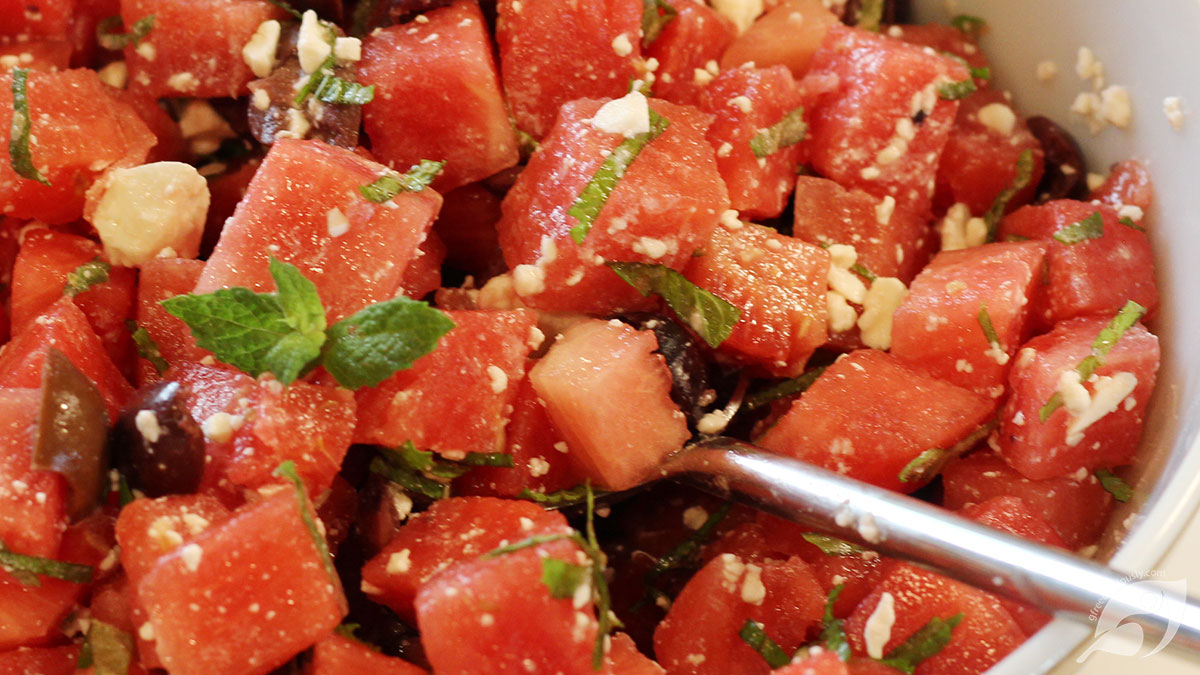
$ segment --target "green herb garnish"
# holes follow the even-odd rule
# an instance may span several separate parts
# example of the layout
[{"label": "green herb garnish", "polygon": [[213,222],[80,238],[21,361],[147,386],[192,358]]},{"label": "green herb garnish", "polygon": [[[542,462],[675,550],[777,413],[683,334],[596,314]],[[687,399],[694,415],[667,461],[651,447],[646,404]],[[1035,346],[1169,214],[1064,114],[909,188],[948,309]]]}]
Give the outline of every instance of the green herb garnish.
[{"label": "green herb garnish", "polygon": [[898,479],[903,483],[912,482],[919,479],[927,474],[930,467],[940,464],[945,457],[946,451],[940,448],[931,448],[921,453],[902,468],[898,475]]},{"label": "green herb garnish", "polygon": [[135,22],[127,33],[119,33],[114,31],[123,24],[121,16],[110,16],[99,22],[96,27],[96,36],[98,45],[107,50],[120,50],[130,45],[137,46],[153,29],[155,22],[155,15],[149,15]]},{"label": "green herb garnish", "polygon": [[855,24],[858,28],[874,32],[879,32],[881,28],[884,10],[884,0],[862,0],[858,13],[857,20]]},{"label": "green herb garnish", "polygon": [[843,661],[847,661],[850,657],[852,652],[844,627],[844,620],[834,618],[833,610],[837,600],[844,588],[844,584],[836,584],[830,591],[826,600],[822,622],[822,628],[820,639],[825,648],[833,652]]},{"label": "green herb garnish", "polygon": [[797,377],[783,381],[749,395],[742,405],[748,411],[756,409],[778,399],[805,392],[824,372],[827,367],[821,366],[809,370]]},{"label": "green herb garnish", "polygon": [[728,338],[741,316],[740,310],[722,298],[695,285],[680,273],[664,265],[634,262],[608,262],[607,266],[644,296],[655,294],[663,298],[669,307],[694,330],[710,346],[715,348]]},{"label": "green herb garnish", "polygon": [[933,618],[909,637],[906,641],[887,654],[881,662],[911,675],[921,662],[939,653],[952,639],[952,631],[964,618],[964,613],[959,613],[947,619]]},{"label": "green herb garnish", "polygon": [[1028,185],[1032,179],[1033,163],[1032,149],[1027,149],[1021,152],[1016,163],[1016,169],[1013,181],[1010,185],[998,194],[984,216],[984,220],[987,225],[987,242],[995,242],[999,224],[1005,213],[1008,204],[1014,196]]},{"label": "green herb garnish", "polygon": [[45,576],[77,584],[90,583],[93,577],[93,570],[91,566],[59,561],[52,559],[18,554],[8,549],[4,542],[0,540],[0,569],[7,572],[23,585],[37,587],[41,585],[37,575]]},{"label": "green herb garnish", "polygon": [[[1146,312],[1146,308],[1130,299],[1098,335],[1091,345],[1091,354],[1083,359],[1076,368],[1081,382],[1086,382],[1104,362],[1106,356],[1129,328],[1136,324]],[[1046,422],[1050,415],[1063,404],[1062,395],[1056,392],[1039,411],[1040,422]]]},{"label": "green herb garnish", "polygon": [[132,336],[138,355],[152,364],[160,376],[169,368],[169,364],[163,356],[157,345],[144,327],[140,326],[133,320],[126,320],[126,326]]},{"label": "green herb garnish", "polygon": [[978,40],[986,27],[986,21],[980,17],[969,15],[961,14],[952,18],[950,24],[955,28],[969,37],[974,40]]},{"label": "green herb garnish", "polygon": [[313,95],[319,100],[326,103],[346,105],[365,105],[374,99],[375,85],[366,86],[331,75],[323,75],[313,91]]},{"label": "green herb garnish", "polygon": [[36,181],[49,187],[50,183],[46,177],[37,170],[33,163],[30,144],[31,130],[31,121],[27,90],[28,69],[16,68],[12,71],[11,89],[13,100],[13,109],[10,132],[9,151],[11,165],[15,173],[23,178]]},{"label": "green herb garnish", "polygon": [[992,322],[985,303],[982,303],[980,310],[977,316],[977,320],[989,344],[994,347],[999,347],[1000,343],[999,337]]},{"label": "green herb garnish", "polygon": [[938,86],[937,90],[939,98],[943,100],[960,100],[977,91],[977,87],[973,78],[969,78],[961,81],[944,83]]},{"label": "green herb garnish", "polygon": [[273,475],[282,477],[293,484],[299,512],[302,520],[311,538],[323,566],[335,587],[339,585],[339,579],[334,567],[326,539],[321,533],[317,525],[316,516],[309,501],[305,485],[298,473],[294,462],[289,460],[280,464],[274,471]]},{"label": "green herb garnish", "polygon": [[1071,245],[1088,240],[1097,239],[1103,237],[1103,218],[1098,210],[1080,221],[1064,227],[1053,234],[1053,239],[1065,244]]},{"label": "green herb garnish", "polygon": [[663,30],[677,15],[677,10],[664,0],[642,0],[643,6],[642,23],[642,47],[649,47],[660,35]]},{"label": "green herb garnish", "polygon": [[636,611],[654,598],[665,595],[657,586],[658,579],[665,573],[690,566],[702,547],[712,537],[716,527],[726,518],[733,504],[725,502],[718,509],[708,516],[703,524],[665,554],[656,560],[652,568],[645,574],[644,581],[647,592],[640,600],[631,607],[631,611]]},{"label": "green herb garnish", "polygon": [[292,16],[297,19],[302,19],[302,14],[288,3],[283,0],[267,0],[271,4],[283,10]]},{"label": "green herb garnish", "polygon": [[1117,476],[1107,469],[1101,468],[1095,470],[1094,474],[1100,482],[1102,487],[1114,497],[1118,502],[1125,503],[1129,501],[1133,495],[1133,490],[1124,480]]},{"label": "green herb garnish", "polygon": [[547,493],[540,492],[525,488],[519,493],[518,498],[530,500],[541,504],[554,506],[577,503],[584,500],[589,489],[587,485],[580,485],[575,487]]},{"label": "green herb garnish", "polygon": [[950,460],[963,454],[987,437],[997,424],[997,420],[993,419],[979,427],[948,449],[938,448],[927,449],[904,466],[898,474],[898,479],[903,483],[918,482],[924,482],[933,478]]},{"label": "green herb garnish", "polygon": [[322,357],[322,364],[340,385],[352,389],[376,386],[398,371],[410,368],[415,361],[436,348],[441,337],[456,326],[447,315],[424,302],[398,297],[368,307],[330,327],[327,332],[328,342]]},{"label": "green herb garnish", "polygon": [[542,560],[543,570],[541,581],[549,590],[552,598],[573,598],[577,590],[585,581],[590,573],[590,566],[573,564],[560,559],[548,557]]},{"label": "green herb garnish", "polygon": [[430,186],[434,180],[441,172],[445,164],[444,161],[421,160],[418,164],[414,165],[404,174],[393,172],[386,173],[373,182],[367,185],[360,186],[359,191],[367,200],[377,204],[387,202],[402,192],[419,192]]},{"label": "green herb garnish", "polygon": [[111,265],[98,259],[93,259],[92,261],[80,265],[67,275],[67,280],[64,289],[64,294],[70,297],[74,297],[88,290],[93,286],[108,281]]},{"label": "green herb garnish", "polygon": [[861,263],[855,262],[849,269],[853,272],[861,276],[869,282],[874,282],[878,277],[873,271]]},{"label": "green herb garnish", "polygon": [[1147,229],[1143,227],[1136,224],[1133,219],[1127,216],[1119,217],[1118,221],[1120,224],[1135,230],[1142,232],[1147,232]]},{"label": "green herb garnish", "polygon": [[748,618],[738,633],[739,637],[749,646],[759,653],[771,669],[778,669],[788,664],[791,659],[782,648],[767,635],[762,624]]},{"label": "green herb garnish", "polygon": [[76,665],[78,669],[92,668],[95,675],[127,675],[133,659],[135,642],[132,634],[123,631],[107,623],[91,618],[85,642],[81,649]]},{"label": "green herb garnish", "polygon": [[865,548],[838,538],[823,534],[814,532],[808,532],[801,535],[803,539],[817,547],[826,555],[831,556],[843,556],[859,555],[865,552]]},{"label": "green herb garnish", "polygon": [[770,127],[761,131],[749,141],[750,147],[756,158],[766,158],[781,149],[796,145],[805,138],[807,131],[807,125],[804,119],[804,107],[800,106],[788,113],[779,121]]},{"label": "green herb garnish", "polygon": [[634,162],[645,146],[662,134],[669,127],[669,121],[654,111],[649,110],[650,130],[626,139],[613,149],[585,187],[568,211],[568,215],[576,219],[577,223],[570,231],[570,235],[577,245],[583,243],[593,223],[603,208],[612,192],[629,167]]}]

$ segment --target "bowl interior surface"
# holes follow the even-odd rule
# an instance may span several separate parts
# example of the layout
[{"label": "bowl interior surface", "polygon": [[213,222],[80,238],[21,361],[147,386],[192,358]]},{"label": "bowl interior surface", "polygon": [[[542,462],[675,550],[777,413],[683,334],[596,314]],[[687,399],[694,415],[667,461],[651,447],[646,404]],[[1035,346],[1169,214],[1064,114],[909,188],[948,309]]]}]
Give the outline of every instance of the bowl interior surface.
[{"label": "bowl interior surface", "polygon": [[[1095,557],[1124,572],[1137,573],[1153,568],[1182,530],[1200,502],[1200,351],[1192,342],[1200,337],[1200,308],[1187,300],[1200,286],[1200,40],[1200,3],[1195,0],[1160,0],[1150,3],[1127,0],[917,0],[914,4],[916,22],[946,21],[958,13],[984,18],[989,26],[980,44],[991,61],[995,86],[1011,92],[1015,106],[1026,115],[1045,114],[1076,136],[1091,171],[1104,174],[1112,162],[1136,157],[1147,165],[1156,187],[1156,202],[1145,221],[1154,244],[1162,306],[1149,325],[1161,340],[1163,358],[1140,452],[1130,477],[1136,496],[1116,511]],[[1108,85],[1125,85],[1134,106],[1133,122],[1128,129],[1107,128],[1093,136],[1085,120],[1068,110],[1077,94],[1093,88],[1075,73],[1077,51],[1086,45],[1104,65]],[[1093,632],[1093,628],[1059,619],[1051,623],[990,672],[1035,674],[1052,668]],[[1173,130],[1163,113],[1163,99],[1174,95],[1182,99],[1186,117],[1181,131]],[[1047,82],[1037,78],[1037,64],[1048,60],[1057,65],[1058,74]]]}]

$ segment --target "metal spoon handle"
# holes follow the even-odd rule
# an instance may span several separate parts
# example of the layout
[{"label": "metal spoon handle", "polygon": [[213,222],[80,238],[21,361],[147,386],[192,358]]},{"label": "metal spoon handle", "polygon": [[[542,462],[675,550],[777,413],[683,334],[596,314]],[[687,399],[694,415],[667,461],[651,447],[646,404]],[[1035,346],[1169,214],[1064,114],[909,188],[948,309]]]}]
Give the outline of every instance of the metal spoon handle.
[{"label": "metal spoon handle", "polygon": [[719,438],[695,444],[663,466],[664,475],[682,477],[708,491],[725,494],[775,515],[866,546],[887,555],[910,560],[977,587],[1034,606],[1046,612],[1086,624],[1104,610],[1117,619],[1140,624],[1149,634],[1173,636],[1173,645],[1200,651],[1200,603],[1183,592],[1156,584],[1138,583],[1094,562],[981,525],[924,502],[857,481],[802,462],[764,452],[751,445],[731,439]]}]

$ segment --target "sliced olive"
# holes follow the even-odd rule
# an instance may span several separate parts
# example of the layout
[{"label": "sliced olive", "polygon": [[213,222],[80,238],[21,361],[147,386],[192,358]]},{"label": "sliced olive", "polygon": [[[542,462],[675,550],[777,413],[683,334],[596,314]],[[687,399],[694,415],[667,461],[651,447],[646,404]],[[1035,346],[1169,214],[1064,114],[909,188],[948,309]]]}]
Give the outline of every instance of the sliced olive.
[{"label": "sliced olive", "polygon": [[1081,150],[1071,134],[1051,120],[1043,116],[1034,116],[1027,120],[1028,128],[1041,144],[1044,154],[1044,172],[1036,191],[1036,202],[1042,202],[1066,198],[1082,199],[1086,192],[1086,168]]},{"label": "sliced olive", "polygon": [[56,348],[50,347],[47,351],[42,371],[41,400],[32,465],[35,469],[57,472],[65,478],[69,489],[67,512],[73,522],[88,515],[100,500],[106,485],[108,457],[105,441],[108,431],[108,414],[105,401],[95,384],[75,366],[69,358]]},{"label": "sliced olive", "polygon": [[141,388],[121,413],[111,438],[116,464],[133,487],[152,497],[194,493],[200,485],[205,463],[205,444],[202,431],[185,406],[186,390],[179,382],[163,381]]}]

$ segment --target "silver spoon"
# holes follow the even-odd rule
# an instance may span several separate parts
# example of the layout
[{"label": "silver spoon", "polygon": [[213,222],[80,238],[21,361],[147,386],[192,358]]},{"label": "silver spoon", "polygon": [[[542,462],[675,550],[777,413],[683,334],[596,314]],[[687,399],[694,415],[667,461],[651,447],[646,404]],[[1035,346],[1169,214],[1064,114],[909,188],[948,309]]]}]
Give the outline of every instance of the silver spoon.
[{"label": "silver spoon", "polygon": [[1100,564],[972,522],[936,506],[846,477],[806,463],[762,451],[751,444],[720,436],[690,445],[661,466],[662,476],[684,480],[706,491],[727,496],[774,515],[865,546],[889,556],[906,559],[982,589],[1028,604],[1052,615],[1089,625],[1089,614],[1107,604],[1157,638],[1175,630],[1172,645],[1200,652],[1200,601],[1157,586],[1161,593],[1147,592],[1146,586],[1131,584],[1118,573]]}]

